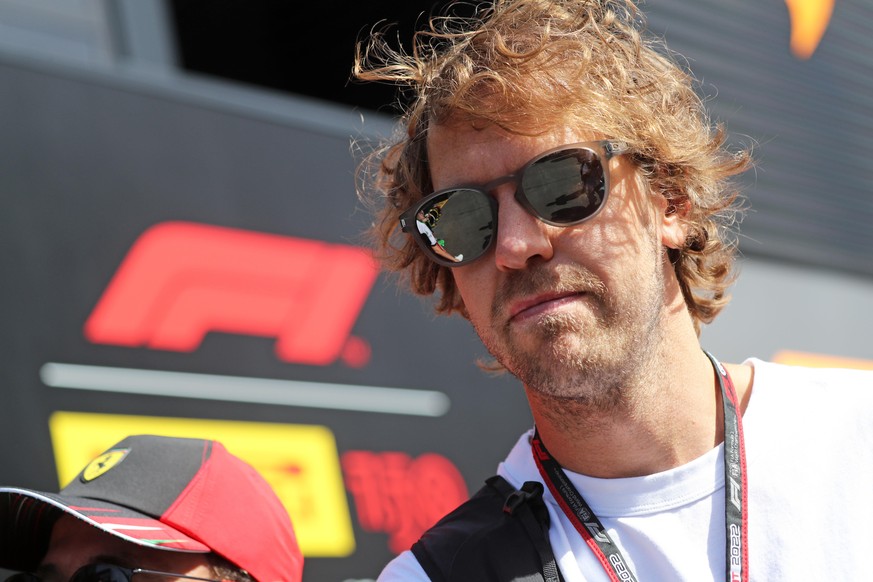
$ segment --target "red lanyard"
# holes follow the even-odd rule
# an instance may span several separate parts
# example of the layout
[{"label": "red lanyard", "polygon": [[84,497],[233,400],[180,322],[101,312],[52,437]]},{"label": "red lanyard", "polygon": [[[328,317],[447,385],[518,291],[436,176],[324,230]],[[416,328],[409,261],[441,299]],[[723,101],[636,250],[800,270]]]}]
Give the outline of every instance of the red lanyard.
[{"label": "red lanyard", "polygon": [[[716,371],[722,395],[724,414],[725,527],[726,541],[726,579],[730,582],[748,582],[748,543],[747,486],[745,454],[741,416],[738,412],[739,404],[734,386],[726,370],[711,354],[705,352]],[[542,477],[563,510],[604,568],[612,582],[637,582],[636,576],[600,521],[548,451],[535,430],[532,442],[533,456]]]}]

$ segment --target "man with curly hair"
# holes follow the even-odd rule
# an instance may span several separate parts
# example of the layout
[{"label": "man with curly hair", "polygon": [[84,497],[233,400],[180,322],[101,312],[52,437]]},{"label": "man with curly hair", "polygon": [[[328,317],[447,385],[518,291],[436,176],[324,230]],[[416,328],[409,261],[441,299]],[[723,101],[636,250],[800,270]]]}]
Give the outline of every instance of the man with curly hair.
[{"label": "man with curly hair", "polygon": [[[359,80],[398,83],[411,98],[402,118],[402,132],[362,165],[361,197],[375,205],[374,249],[388,270],[402,273],[416,293],[436,296],[436,311],[467,317],[496,362],[523,382],[534,422],[499,467],[497,477],[387,566],[379,580],[798,580],[856,578],[862,555],[853,555],[873,518],[870,496],[872,424],[857,413],[873,405],[873,383],[867,373],[790,368],[752,358],[741,364],[723,364],[700,346],[699,331],[724,308],[735,273],[735,225],[743,207],[730,181],[752,165],[749,151],[728,151],[723,129],[709,119],[691,76],[665,46],[645,34],[643,16],[631,0],[497,0],[479,5],[472,17],[446,13],[416,35],[412,52],[392,49],[379,33],[360,46],[354,72]],[[853,540],[830,559],[810,559],[809,533],[821,540]],[[448,256],[435,252],[416,222],[438,207],[440,220],[428,228]],[[835,484],[826,477],[850,472],[852,479]],[[811,428],[834,439],[811,439]],[[811,453],[819,466],[810,475]]]}]

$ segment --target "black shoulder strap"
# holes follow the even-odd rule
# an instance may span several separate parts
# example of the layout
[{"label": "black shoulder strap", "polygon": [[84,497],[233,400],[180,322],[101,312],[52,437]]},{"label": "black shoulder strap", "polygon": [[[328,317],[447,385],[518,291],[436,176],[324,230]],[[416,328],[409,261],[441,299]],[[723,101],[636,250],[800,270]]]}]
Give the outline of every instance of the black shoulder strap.
[{"label": "black shoulder strap", "polygon": [[543,486],[536,482],[526,482],[518,491],[500,476],[492,476],[477,493],[430,529],[412,546],[412,552],[433,582],[466,582],[470,580],[501,582],[563,582],[548,539],[549,520],[548,511],[542,499]]},{"label": "black shoulder strap", "polygon": [[[543,485],[535,481],[529,481],[524,483],[521,489],[511,491],[506,498],[503,509],[504,513],[517,517],[523,524],[540,557],[544,582],[559,582],[560,576],[548,537],[550,521],[548,511],[542,498],[543,490]],[[512,489],[511,485],[502,478],[497,476],[503,490]]]}]

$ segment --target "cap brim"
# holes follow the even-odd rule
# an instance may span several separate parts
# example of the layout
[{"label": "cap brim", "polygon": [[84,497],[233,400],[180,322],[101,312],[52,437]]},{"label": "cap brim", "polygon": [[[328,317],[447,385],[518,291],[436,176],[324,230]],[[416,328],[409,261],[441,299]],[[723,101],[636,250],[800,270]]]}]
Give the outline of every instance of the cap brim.
[{"label": "cap brim", "polygon": [[[55,508],[74,516],[103,531],[132,543],[152,548],[182,552],[205,553],[210,552],[210,548],[176,529],[152,517],[119,505],[89,498],[64,496],[58,494],[11,487],[0,487],[0,541],[21,540],[21,550],[25,550],[25,544],[46,549],[55,513],[44,509]],[[11,567],[15,569],[34,568],[38,564],[29,564],[23,568],[21,564],[5,563],[10,560],[17,562],[23,555],[10,556],[4,547],[0,552],[0,567]]]}]

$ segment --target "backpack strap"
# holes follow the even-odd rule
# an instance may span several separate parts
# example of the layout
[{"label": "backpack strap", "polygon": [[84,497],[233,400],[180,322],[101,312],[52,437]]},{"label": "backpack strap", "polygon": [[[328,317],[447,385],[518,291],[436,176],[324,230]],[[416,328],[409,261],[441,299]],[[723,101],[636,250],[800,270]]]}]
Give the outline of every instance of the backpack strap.
[{"label": "backpack strap", "polygon": [[470,580],[498,582],[563,582],[548,540],[549,514],[542,498],[543,486],[536,482],[526,482],[518,491],[499,475],[486,480],[485,485],[468,500],[426,532],[410,549],[432,582],[466,582]]},{"label": "backpack strap", "polygon": [[[524,526],[540,557],[542,565],[542,574],[545,582],[560,582],[560,576],[554,555],[551,549],[548,535],[550,519],[547,508],[542,498],[544,488],[541,482],[529,481],[524,483],[521,489],[515,490],[508,494],[503,509],[504,513],[518,518]],[[502,478],[498,477],[501,486],[511,489],[511,485]]]}]

